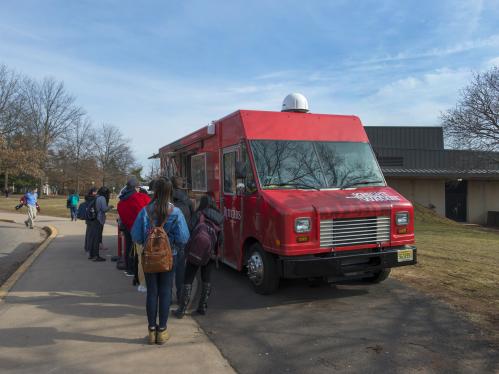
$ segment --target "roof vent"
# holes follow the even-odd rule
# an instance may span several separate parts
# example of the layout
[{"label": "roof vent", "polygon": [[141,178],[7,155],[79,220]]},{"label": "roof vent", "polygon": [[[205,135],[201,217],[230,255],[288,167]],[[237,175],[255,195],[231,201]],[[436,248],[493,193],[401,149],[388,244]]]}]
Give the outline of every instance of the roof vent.
[{"label": "roof vent", "polygon": [[294,112],[305,113],[309,112],[308,102],[305,96],[299,93],[293,93],[286,96],[283,102],[282,107],[282,112]]}]

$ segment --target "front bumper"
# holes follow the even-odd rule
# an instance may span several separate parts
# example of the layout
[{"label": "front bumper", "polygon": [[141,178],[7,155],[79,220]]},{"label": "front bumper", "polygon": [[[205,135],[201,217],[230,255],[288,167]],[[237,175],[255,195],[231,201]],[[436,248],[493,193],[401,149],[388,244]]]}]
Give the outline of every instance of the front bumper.
[{"label": "front bumper", "polygon": [[[360,278],[378,272],[383,269],[388,268],[412,265],[417,264],[417,250],[415,246],[404,245],[406,246],[377,249],[372,251],[336,252],[320,256],[316,256],[312,255],[308,256],[278,257],[277,262],[280,276],[284,278],[328,277],[332,277],[338,280],[352,278]],[[399,261],[399,252],[402,250],[407,251],[412,249],[412,260]]]}]

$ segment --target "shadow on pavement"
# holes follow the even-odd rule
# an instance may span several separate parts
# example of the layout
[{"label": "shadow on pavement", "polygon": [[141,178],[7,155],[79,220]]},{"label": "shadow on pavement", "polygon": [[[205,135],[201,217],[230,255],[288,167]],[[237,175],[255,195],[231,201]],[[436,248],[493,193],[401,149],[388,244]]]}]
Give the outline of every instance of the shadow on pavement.
[{"label": "shadow on pavement", "polygon": [[137,344],[144,345],[144,337],[132,339],[119,338],[72,332],[63,332],[51,327],[27,327],[25,328],[12,328],[2,329],[2,338],[0,341],[0,346],[7,347],[28,347],[52,345],[61,340],[68,340],[89,342],[102,343],[120,343]]},{"label": "shadow on pavement", "polygon": [[[215,300],[209,308],[238,309],[254,309],[303,303],[354,297],[368,293],[367,289],[343,289],[323,282],[316,284],[303,279],[287,280],[281,280],[279,289],[274,295],[259,295],[254,292],[251,285],[244,272],[239,272],[224,265],[220,265],[219,269],[213,272],[214,283],[213,296]],[[217,300],[217,296],[223,297],[223,306],[218,304]],[[223,287],[218,286],[223,283]]]}]

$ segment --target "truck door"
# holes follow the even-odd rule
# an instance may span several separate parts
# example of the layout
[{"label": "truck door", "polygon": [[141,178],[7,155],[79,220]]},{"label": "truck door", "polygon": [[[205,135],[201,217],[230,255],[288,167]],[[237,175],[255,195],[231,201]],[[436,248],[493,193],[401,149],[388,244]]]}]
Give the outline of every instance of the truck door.
[{"label": "truck door", "polygon": [[237,145],[223,149],[222,158],[222,180],[223,201],[224,227],[224,246],[222,256],[223,261],[230,266],[236,268],[238,267],[239,261],[241,255],[240,251],[241,245],[241,232],[240,228],[242,215],[241,208],[241,198],[237,193],[236,166],[236,161],[239,160],[240,146]]}]

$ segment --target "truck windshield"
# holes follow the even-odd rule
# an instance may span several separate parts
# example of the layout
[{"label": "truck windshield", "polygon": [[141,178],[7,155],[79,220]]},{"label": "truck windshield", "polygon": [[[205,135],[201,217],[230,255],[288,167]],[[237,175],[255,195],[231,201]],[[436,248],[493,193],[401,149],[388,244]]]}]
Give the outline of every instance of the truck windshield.
[{"label": "truck windshield", "polygon": [[384,186],[385,182],[369,144],[358,142],[329,142],[307,141],[267,140],[255,140],[250,142],[261,187],[265,189],[307,189],[340,188],[371,186]]}]

